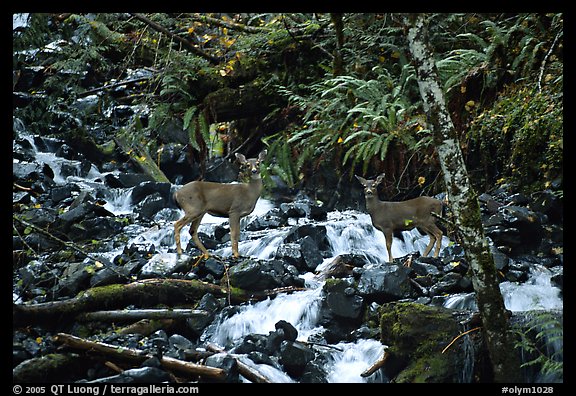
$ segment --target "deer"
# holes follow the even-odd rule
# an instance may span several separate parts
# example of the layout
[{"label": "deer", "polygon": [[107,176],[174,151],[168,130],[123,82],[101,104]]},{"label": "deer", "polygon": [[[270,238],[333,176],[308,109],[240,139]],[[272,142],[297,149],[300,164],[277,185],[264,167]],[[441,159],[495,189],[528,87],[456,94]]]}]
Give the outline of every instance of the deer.
[{"label": "deer", "polygon": [[402,231],[417,228],[424,232],[429,236],[430,240],[424,252],[423,256],[427,256],[436,243],[434,257],[438,257],[441,246],[441,242],[443,233],[436,225],[437,217],[433,213],[440,215],[442,212],[443,204],[441,200],[426,196],[422,196],[409,200],[398,202],[381,201],[378,197],[377,190],[378,185],[384,180],[385,175],[381,174],[374,180],[368,180],[356,175],[355,176],[364,188],[364,193],[367,211],[370,215],[373,226],[384,234],[386,241],[386,246],[389,262],[393,262],[393,257],[391,251],[393,236],[394,231]]},{"label": "deer", "polygon": [[186,184],[174,193],[175,200],[184,212],[183,217],[174,223],[174,233],[178,257],[182,254],[180,235],[181,230],[185,225],[190,224],[189,232],[195,244],[203,253],[203,258],[211,257],[208,251],[199,239],[197,231],[203,217],[206,213],[218,217],[228,217],[229,221],[232,250],[234,258],[239,258],[238,246],[240,233],[240,219],[252,213],[260,196],[263,186],[259,167],[268,152],[264,149],[257,158],[246,159],[244,155],[239,153],[234,154],[242,167],[247,169],[250,178],[248,183],[223,183],[204,181],[193,181]]}]

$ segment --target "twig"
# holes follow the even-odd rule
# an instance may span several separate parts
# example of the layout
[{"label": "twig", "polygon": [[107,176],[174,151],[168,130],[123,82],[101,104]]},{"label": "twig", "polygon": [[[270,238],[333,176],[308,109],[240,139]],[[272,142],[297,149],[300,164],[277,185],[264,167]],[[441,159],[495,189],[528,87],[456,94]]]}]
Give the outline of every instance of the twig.
[{"label": "twig", "polygon": [[341,348],[327,344],[314,342],[306,341],[297,341],[299,342],[306,345],[318,346],[336,350],[340,352],[344,351]]},{"label": "twig", "polygon": [[387,350],[385,350],[383,354],[375,363],[362,373],[361,372],[361,377],[367,377],[371,375],[379,369],[384,366],[385,363],[389,356],[389,354]]},{"label": "twig", "polygon": [[457,336],[443,349],[441,353],[445,353],[445,351],[449,349],[452,344],[460,338],[465,335],[471,332],[481,329],[481,327],[476,327],[474,328],[469,330],[462,333]]},{"label": "twig", "polygon": [[90,95],[101,91],[118,87],[124,85],[128,85],[137,83],[149,80],[153,77],[149,76],[147,77],[142,77],[129,80],[125,80],[115,83],[103,86],[89,90],[83,92],[77,95],[77,97],[85,97]]},{"label": "twig", "polygon": [[151,20],[139,13],[131,13],[132,16],[150,26],[155,30],[165,34],[181,43],[186,48],[195,54],[207,60],[212,64],[216,64],[220,63],[220,59],[209,54],[203,51],[196,47],[189,41],[171,32],[167,29]]}]

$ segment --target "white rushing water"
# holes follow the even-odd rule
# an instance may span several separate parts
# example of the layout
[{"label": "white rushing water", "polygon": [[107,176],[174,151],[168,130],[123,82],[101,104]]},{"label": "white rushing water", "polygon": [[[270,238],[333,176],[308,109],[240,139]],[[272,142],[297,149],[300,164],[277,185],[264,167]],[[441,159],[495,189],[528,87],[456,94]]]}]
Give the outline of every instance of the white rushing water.
[{"label": "white rushing water", "polygon": [[[563,310],[563,300],[561,294],[561,290],[551,283],[552,271],[542,266],[534,265],[530,271],[529,279],[523,283],[507,281],[500,283],[500,288],[506,309],[515,312],[521,312],[535,310]],[[472,291],[471,293],[462,293],[451,295],[444,302],[442,306],[453,309],[465,309],[477,311],[478,307],[475,299],[475,295]]]}]

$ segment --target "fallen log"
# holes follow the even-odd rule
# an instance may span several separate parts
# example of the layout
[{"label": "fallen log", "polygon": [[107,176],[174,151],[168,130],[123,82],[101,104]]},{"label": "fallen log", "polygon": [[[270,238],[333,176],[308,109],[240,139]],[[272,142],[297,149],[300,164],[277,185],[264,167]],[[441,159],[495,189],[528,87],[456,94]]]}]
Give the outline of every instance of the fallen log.
[{"label": "fallen log", "polygon": [[[139,363],[141,363],[154,356],[141,350],[123,347],[85,339],[64,333],[59,333],[55,336],[54,340],[71,348],[99,353],[111,357],[124,359]],[[218,380],[224,380],[227,374],[223,369],[205,366],[165,356],[161,356],[160,362],[166,369],[179,371],[184,373],[191,374]]]},{"label": "fallen log", "polygon": [[191,319],[210,315],[210,313],[204,310],[186,309],[126,309],[124,310],[113,310],[89,312],[79,315],[77,319],[81,321],[137,321],[143,319]]},{"label": "fallen log", "polygon": [[217,297],[228,297],[232,303],[240,303],[250,301],[259,301],[282,292],[294,291],[303,289],[288,287],[262,291],[248,291],[233,287],[229,288],[197,280],[169,279],[147,279],[125,284],[116,284],[93,287],[80,293],[75,297],[69,299],[33,304],[13,304],[13,317],[15,326],[41,322],[49,320],[53,323],[57,323],[54,319],[64,319],[85,312],[106,309],[116,309],[131,305],[142,307],[150,307],[160,304],[173,305],[183,303],[194,303],[200,300],[206,293],[210,293]]},{"label": "fallen log", "polygon": [[132,161],[138,167],[147,175],[157,182],[164,182],[169,183],[170,181],[156,163],[155,163],[153,158],[143,144],[139,142],[132,142],[122,133],[117,133],[114,138],[114,140],[121,149]]}]

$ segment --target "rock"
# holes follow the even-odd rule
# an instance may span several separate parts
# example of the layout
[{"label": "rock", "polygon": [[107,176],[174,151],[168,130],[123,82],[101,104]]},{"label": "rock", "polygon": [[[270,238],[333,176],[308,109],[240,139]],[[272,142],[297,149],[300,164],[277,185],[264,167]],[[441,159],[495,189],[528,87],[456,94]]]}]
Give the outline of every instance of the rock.
[{"label": "rock", "polygon": [[147,181],[139,184],[132,189],[131,195],[132,203],[135,205],[141,202],[145,198],[157,192],[166,202],[170,202],[171,188],[171,183],[159,182]]},{"label": "rock", "polygon": [[534,193],[532,197],[533,199],[529,205],[529,209],[535,212],[540,212],[545,214],[553,222],[562,222],[563,216],[563,202],[554,191],[550,190],[545,190],[538,192]]},{"label": "rock", "polygon": [[471,291],[466,289],[472,286],[470,280],[464,277],[460,273],[452,272],[443,276],[438,282],[431,286],[429,292],[430,296],[433,296],[451,293],[457,293],[467,291]]},{"label": "rock", "polygon": [[75,295],[80,291],[89,287],[89,280],[94,271],[94,263],[88,259],[82,262],[71,263],[65,270],[61,278],[56,287],[59,295],[64,296],[71,296]]},{"label": "rock", "polygon": [[284,237],[284,242],[288,243],[297,242],[304,237],[309,236],[315,243],[319,251],[330,251],[330,244],[328,240],[326,228],[324,225],[306,224],[299,226],[295,227]]},{"label": "rock", "polygon": [[319,278],[324,279],[331,277],[340,278],[344,278],[353,275],[353,269],[357,267],[363,267],[367,262],[365,257],[357,254],[341,254],[334,258],[329,264],[325,266],[319,274],[318,273]]},{"label": "rock", "polygon": [[104,180],[109,187],[116,188],[127,188],[134,187],[142,183],[147,182],[153,182],[153,179],[149,175],[136,173],[131,173],[119,172],[117,173],[109,173],[104,176]]},{"label": "rock", "polygon": [[281,343],[280,350],[280,362],[288,374],[292,377],[297,378],[302,375],[308,362],[314,359],[315,353],[305,345],[296,341],[286,341],[286,340]]},{"label": "rock", "polygon": [[265,215],[256,217],[251,217],[248,223],[245,228],[246,231],[257,231],[281,227],[287,225],[287,218],[279,214],[279,208],[274,208],[266,213]]},{"label": "rock", "polygon": [[133,212],[137,214],[139,219],[149,220],[153,218],[155,214],[166,207],[166,200],[162,197],[160,193],[156,192],[142,199],[138,204],[134,206]]},{"label": "rock", "polygon": [[170,375],[165,371],[159,368],[155,367],[143,367],[125,370],[119,375],[131,378],[133,383],[156,383],[169,382],[171,379]]},{"label": "rock", "polygon": [[318,248],[317,244],[311,236],[306,236],[299,241],[299,242],[302,261],[304,265],[304,269],[310,271],[314,271],[318,265],[323,262],[323,257]]},{"label": "rock", "polygon": [[362,314],[364,306],[364,300],[361,296],[357,295],[353,287],[353,282],[349,280],[337,279],[330,279],[326,281],[323,289],[326,295],[325,303],[333,315],[354,320],[359,318]]},{"label": "rock", "polygon": [[263,290],[275,287],[278,285],[278,281],[267,272],[262,271],[262,267],[259,262],[248,259],[229,269],[228,274],[231,285],[246,290]]},{"label": "rock", "polygon": [[302,269],[304,266],[302,254],[300,246],[298,243],[282,243],[277,249],[273,258],[284,261],[291,265],[293,265],[297,268]]},{"label": "rock", "polygon": [[[205,365],[211,367],[220,368],[224,370],[226,374],[225,381],[227,383],[235,383],[239,382],[238,365],[236,359],[232,357],[225,353],[217,353],[206,358]],[[203,381],[210,382],[211,380],[207,378]]]},{"label": "rock", "polygon": [[160,277],[169,275],[178,271],[179,268],[188,268],[188,260],[183,256],[179,258],[174,254],[164,254],[160,253],[154,255],[142,268],[139,275],[144,278]]},{"label": "rock", "polygon": [[275,329],[278,330],[282,330],[285,337],[284,339],[290,341],[296,341],[297,335],[298,337],[298,332],[296,328],[290,323],[284,320],[279,320],[275,325]]},{"label": "rock", "polygon": [[[394,378],[394,382],[403,383],[424,382],[429,383],[460,382],[463,368],[467,358],[464,348],[454,345],[443,352],[448,345],[461,331],[459,320],[454,314],[454,310],[408,302],[393,302],[382,305],[380,312],[380,327],[382,343],[390,346],[387,351],[389,356],[383,368],[385,375],[389,378]],[[479,356],[477,351],[471,356]]]},{"label": "rock", "polygon": [[371,301],[376,301],[381,303],[398,299],[410,297],[412,288],[411,287],[408,276],[411,271],[409,268],[393,264],[374,264],[365,266],[357,286],[358,294]]}]

